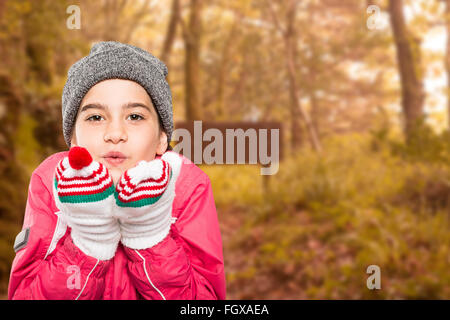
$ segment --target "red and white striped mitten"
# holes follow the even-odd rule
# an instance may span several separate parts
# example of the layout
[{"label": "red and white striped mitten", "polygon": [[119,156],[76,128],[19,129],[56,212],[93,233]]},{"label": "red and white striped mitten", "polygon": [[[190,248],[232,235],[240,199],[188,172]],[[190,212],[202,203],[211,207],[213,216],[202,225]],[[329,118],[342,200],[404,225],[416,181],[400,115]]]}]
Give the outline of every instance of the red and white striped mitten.
[{"label": "red and white striped mitten", "polygon": [[114,256],[120,237],[120,230],[117,219],[113,217],[112,210],[115,203],[113,182],[106,167],[102,164],[93,160],[87,149],[75,146],[70,149],[68,156],[61,160],[56,167],[53,188],[55,202],[61,212],[60,216],[71,229],[71,234],[74,244],[86,254],[100,260],[109,260]]},{"label": "red and white striped mitten", "polygon": [[168,151],[159,159],[155,159],[151,161],[140,161],[137,166],[125,171],[116,187],[116,206],[114,209],[114,215],[119,218],[121,234],[121,242],[126,246],[133,249],[144,249],[152,247],[164,239],[169,233],[171,223],[175,221],[172,218],[172,206],[175,195],[175,184],[181,168],[182,159],[179,154],[172,151]]}]

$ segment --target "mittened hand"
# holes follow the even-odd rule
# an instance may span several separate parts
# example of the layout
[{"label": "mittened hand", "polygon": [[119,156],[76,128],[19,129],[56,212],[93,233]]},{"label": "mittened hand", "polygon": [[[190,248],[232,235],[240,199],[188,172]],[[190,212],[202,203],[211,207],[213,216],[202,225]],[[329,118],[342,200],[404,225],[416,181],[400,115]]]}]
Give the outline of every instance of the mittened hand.
[{"label": "mittened hand", "polygon": [[86,149],[79,147],[72,147],[68,155],[58,165],[55,172],[53,189],[56,205],[61,210],[60,217],[72,228],[71,235],[74,243],[86,254],[101,260],[111,259],[114,255],[120,238],[125,246],[135,249],[144,249],[152,247],[161,241],[168,235],[172,221],[172,206],[175,195],[175,184],[180,171],[182,161],[178,153],[168,151],[161,158],[150,161],[141,161],[137,166],[126,171],[123,175],[115,188],[111,177],[106,167],[101,163],[94,161]]},{"label": "mittened hand", "polygon": [[[156,159],[149,162],[145,161],[141,161],[137,166],[125,171],[116,187],[117,195],[117,204],[121,207],[131,207],[138,208],[153,204],[157,202],[167,188],[172,172],[170,164],[168,162],[161,159]],[[139,213],[135,210],[130,210],[129,215],[136,215]]]},{"label": "mittened hand", "polygon": [[169,232],[172,221],[172,206],[175,195],[175,184],[181,168],[181,159],[178,153],[168,151],[159,159],[155,159],[151,161],[142,161],[136,166],[124,172],[116,187],[116,205],[114,208],[114,216],[119,218],[122,243],[129,248],[138,249],[144,249],[152,247],[164,239]]},{"label": "mittened hand", "polygon": [[84,253],[101,260],[108,260],[114,256],[120,236],[120,230],[117,220],[112,213],[115,203],[113,182],[106,167],[102,164],[93,160],[87,149],[80,147],[71,147],[68,156],[61,160],[56,167],[53,188],[56,205],[61,212],[61,217],[72,230],[71,235],[74,242]]}]

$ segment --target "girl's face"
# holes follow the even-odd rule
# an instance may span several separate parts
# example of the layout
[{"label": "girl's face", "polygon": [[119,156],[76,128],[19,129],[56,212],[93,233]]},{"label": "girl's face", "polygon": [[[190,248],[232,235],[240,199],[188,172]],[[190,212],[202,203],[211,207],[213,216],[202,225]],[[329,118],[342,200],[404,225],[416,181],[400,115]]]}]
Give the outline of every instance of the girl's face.
[{"label": "girl's face", "polygon": [[[161,155],[167,150],[167,137],[164,131],[160,128],[158,115],[146,90],[136,82],[120,79],[111,79],[100,82],[91,88],[82,100],[77,116],[71,141],[71,146],[80,146],[86,148],[95,160],[105,165],[111,175],[115,185],[116,185],[124,171],[137,165],[140,160],[150,161],[155,159],[156,154]],[[111,157],[111,152],[121,153],[121,158]]]}]

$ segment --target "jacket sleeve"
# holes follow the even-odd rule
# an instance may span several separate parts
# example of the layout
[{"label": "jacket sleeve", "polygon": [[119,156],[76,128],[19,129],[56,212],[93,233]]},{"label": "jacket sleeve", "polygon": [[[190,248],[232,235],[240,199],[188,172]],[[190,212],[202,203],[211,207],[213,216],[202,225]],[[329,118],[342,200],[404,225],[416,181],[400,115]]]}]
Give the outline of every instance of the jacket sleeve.
[{"label": "jacket sleeve", "polygon": [[[109,267],[109,261],[101,261],[86,255],[74,245],[70,236],[70,228],[64,229],[63,236],[59,237],[60,241],[54,245],[57,227],[60,223],[54,209],[56,207],[51,193],[45,185],[39,175],[32,173],[28,193],[23,229],[28,229],[28,239],[22,248],[18,249],[11,270],[8,294],[8,299],[97,299],[101,297],[104,286],[103,276]],[[50,253],[50,246],[54,246]]]},{"label": "jacket sleeve", "polygon": [[128,269],[135,287],[144,299],[180,299],[190,300],[199,299],[204,300],[225,299],[226,289],[221,236],[218,221],[210,180],[205,173],[199,182],[179,197],[184,200],[180,207],[174,209],[173,216],[178,218],[172,226],[169,234],[163,241],[151,248],[140,250],[136,250],[124,247],[129,260]]}]

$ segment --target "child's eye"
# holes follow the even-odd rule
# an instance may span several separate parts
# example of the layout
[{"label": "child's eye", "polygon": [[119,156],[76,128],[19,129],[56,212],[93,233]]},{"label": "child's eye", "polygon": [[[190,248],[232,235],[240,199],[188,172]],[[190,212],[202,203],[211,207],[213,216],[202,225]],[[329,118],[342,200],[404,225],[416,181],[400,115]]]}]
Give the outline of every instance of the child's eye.
[{"label": "child's eye", "polygon": [[132,114],[128,117],[131,117],[131,120],[141,120],[145,119],[140,115],[136,114]]},{"label": "child's eye", "polygon": [[88,121],[100,121],[102,117],[98,115],[93,115],[86,119]]}]

